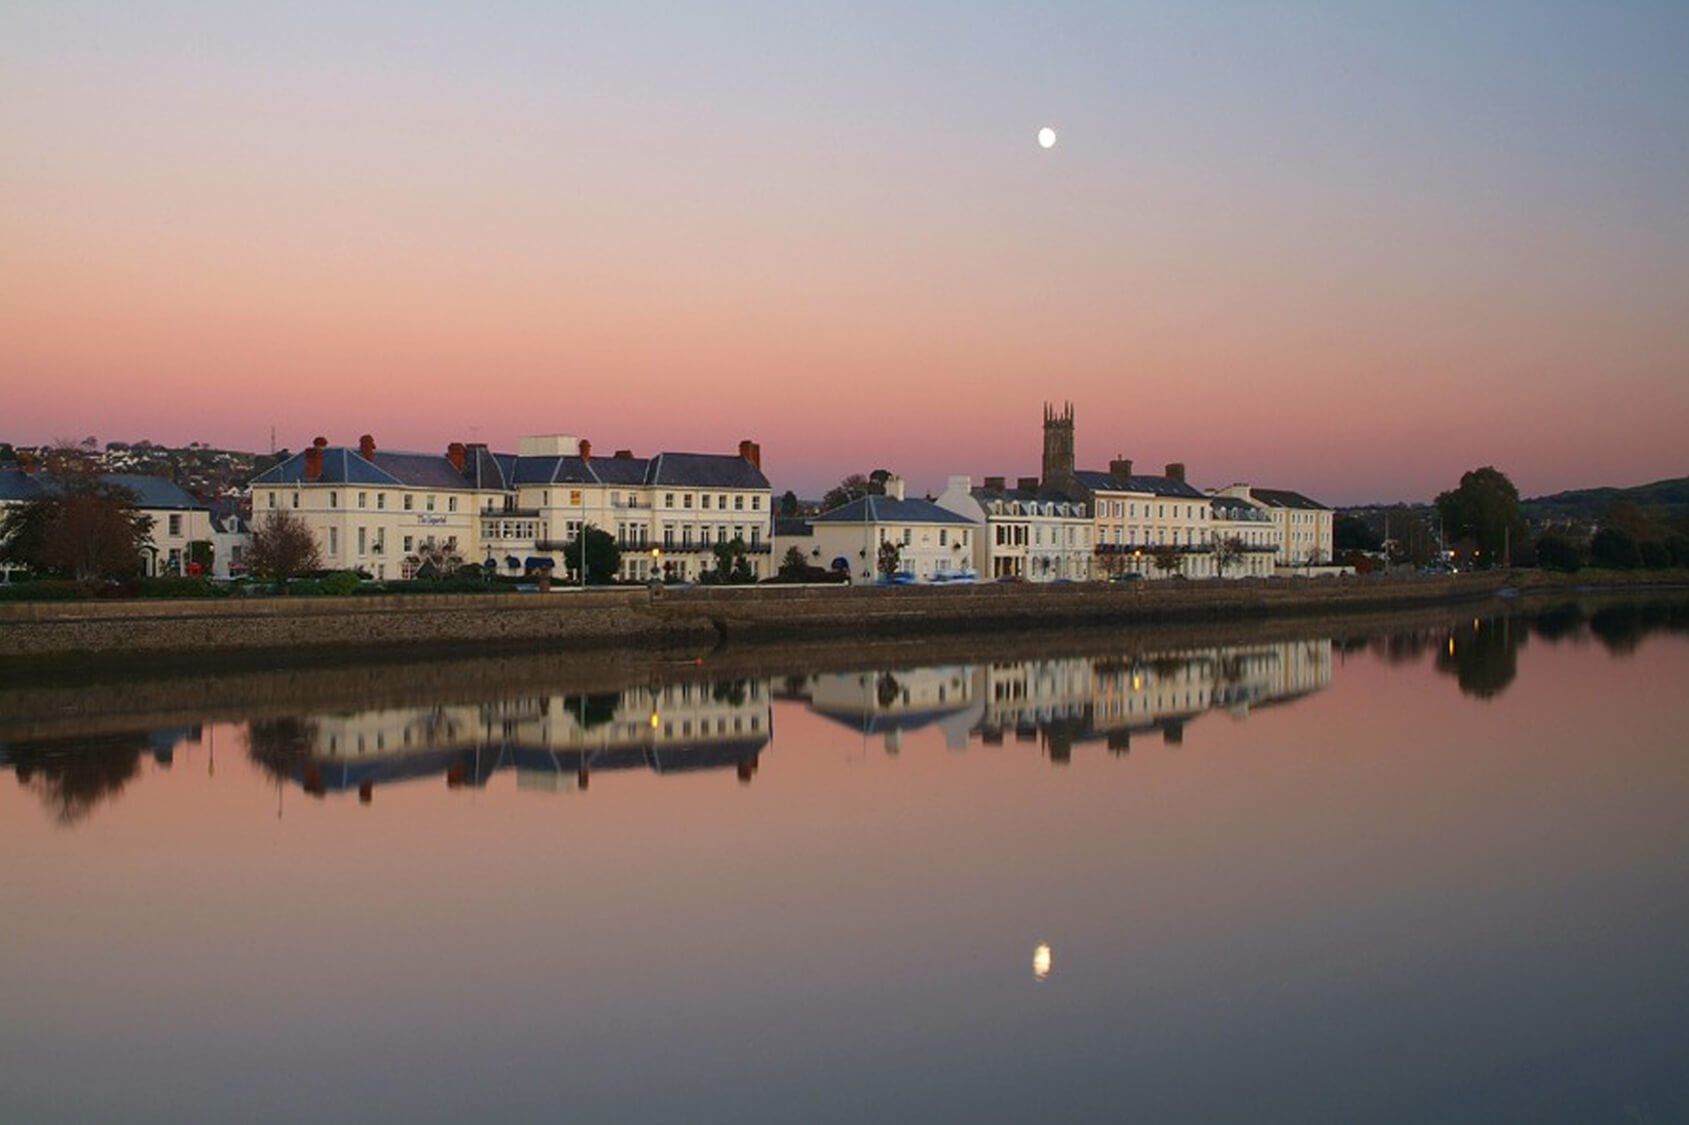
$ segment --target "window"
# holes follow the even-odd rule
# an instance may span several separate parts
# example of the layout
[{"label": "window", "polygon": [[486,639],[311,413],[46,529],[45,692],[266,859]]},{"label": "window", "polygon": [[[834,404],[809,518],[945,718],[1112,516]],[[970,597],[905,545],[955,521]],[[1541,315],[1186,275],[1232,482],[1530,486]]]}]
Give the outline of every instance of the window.
[{"label": "window", "polygon": [[666,523],[663,527],[663,546],[671,549],[674,545],[674,526]]},{"label": "window", "polygon": [[328,554],[333,555],[338,555],[338,528],[330,527],[328,530]]},{"label": "window", "polygon": [[750,533],[750,541],[753,546],[760,544],[761,529],[760,525],[752,525]]},{"label": "window", "polygon": [[692,544],[693,534],[693,527],[685,524],[682,528],[682,545],[689,548]]},{"label": "window", "polygon": [[272,491],[267,494],[268,500],[268,508],[275,509],[276,505],[276,493]]},{"label": "window", "polygon": [[385,499],[385,493],[377,493],[377,510],[385,510],[386,506]]},{"label": "window", "polygon": [[761,498],[760,494],[752,496],[752,506],[753,510],[761,510]]},{"label": "window", "polygon": [[703,494],[701,498],[701,507],[706,510],[710,509],[712,497],[708,494]]},{"label": "window", "polygon": [[296,490],[292,495],[292,502],[291,506],[295,509],[300,508],[300,493]]},{"label": "window", "polygon": [[178,514],[171,514],[168,518],[168,534],[173,537],[180,536],[182,532],[182,517]]},{"label": "window", "polygon": [[448,497],[448,512],[457,512],[458,500],[456,496]]},{"label": "window", "polygon": [[428,494],[425,498],[425,509],[431,512],[435,510],[435,496],[432,494]]},{"label": "window", "polygon": [[693,505],[693,494],[688,493],[682,495],[682,504],[683,508],[690,509]]},{"label": "window", "polygon": [[357,507],[364,510],[367,506],[367,493],[360,491],[357,495]]},{"label": "window", "polygon": [[407,535],[403,537],[402,547],[404,552],[409,553],[413,552],[414,540],[413,536]]},{"label": "window", "polygon": [[734,510],[744,510],[744,496],[741,494],[734,497]]},{"label": "window", "polygon": [[947,546],[948,533],[947,529],[943,529],[941,528],[939,532],[939,546]]},{"label": "window", "polygon": [[665,493],[664,504],[665,508],[674,508],[674,495],[671,491],[670,493]]},{"label": "window", "polygon": [[912,529],[908,528],[904,528],[902,532],[902,545],[907,546],[912,545]]},{"label": "window", "polygon": [[367,553],[367,530],[364,526],[357,528],[357,551],[360,556]]},{"label": "window", "polygon": [[414,506],[414,498],[412,494],[406,493],[403,498],[403,510],[408,511],[412,511]]},{"label": "window", "polygon": [[718,497],[718,507],[722,510],[726,510],[728,506],[726,494],[723,494]]}]

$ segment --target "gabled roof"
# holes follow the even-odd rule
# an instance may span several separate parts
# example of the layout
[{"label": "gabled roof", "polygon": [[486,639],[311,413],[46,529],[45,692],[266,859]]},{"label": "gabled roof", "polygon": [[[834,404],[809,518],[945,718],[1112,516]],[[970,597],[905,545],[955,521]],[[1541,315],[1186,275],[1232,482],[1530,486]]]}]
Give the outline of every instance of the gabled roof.
[{"label": "gabled roof", "polygon": [[1329,510],[1326,506],[1302,494],[1287,490],[1256,488],[1251,489],[1252,497],[1270,507],[1307,510]]},{"label": "gabled roof", "polygon": [[[444,490],[461,490],[472,486],[467,474],[458,470],[445,455],[403,452],[391,452],[377,449],[374,454],[372,467],[384,472],[399,484],[410,487],[437,488]],[[355,461],[364,461],[355,452],[347,451]]]},{"label": "gabled roof", "polygon": [[742,457],[728,454],[707,454],[662,452],[653,457],[645,482],[657,486],[672,485],[686,487],[713,487],[747,489],[770,489],[769,482],[761,470]]},{"label": "gabled roof", "polygon": [[975,522],[924,499],[907,499],[901,500],[879,495],[868,495],[812,518],[812,524],[856,524],[869,523],[943,524],[973,526]]},{"label": "gabled roof", "polygon": [[777,516],[774,520],[774,535],[781,537],[808,537],[813,535],[813,528],[809,518],[803,517],[787,517]]}]

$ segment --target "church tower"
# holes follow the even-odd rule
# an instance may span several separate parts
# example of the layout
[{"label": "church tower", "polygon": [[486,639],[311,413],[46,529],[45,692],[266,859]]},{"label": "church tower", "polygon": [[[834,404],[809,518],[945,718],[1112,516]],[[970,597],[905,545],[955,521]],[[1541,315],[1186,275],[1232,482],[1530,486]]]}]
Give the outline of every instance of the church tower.
[{"label": "church tower", "polygon": [[1044,424],[1042,476],[1045,487],[1059,486],[1072,478],[1075,465],[1074,428],[1073,408],[1071,402],[1065,404],[1059,414],[1049,402],[1044,405]]}]

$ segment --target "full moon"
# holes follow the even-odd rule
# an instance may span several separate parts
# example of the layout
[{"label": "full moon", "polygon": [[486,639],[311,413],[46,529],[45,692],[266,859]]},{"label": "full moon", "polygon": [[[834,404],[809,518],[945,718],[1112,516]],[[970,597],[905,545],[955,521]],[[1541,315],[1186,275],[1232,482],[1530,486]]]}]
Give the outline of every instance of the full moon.
[{"label": "full moon", "polygon": [[1057,138],[1056,133],[1053,128],[1047,126],[1039,129],[1037,136],[1038,144],[1045,149],[1050,149],[1055,145]]}]

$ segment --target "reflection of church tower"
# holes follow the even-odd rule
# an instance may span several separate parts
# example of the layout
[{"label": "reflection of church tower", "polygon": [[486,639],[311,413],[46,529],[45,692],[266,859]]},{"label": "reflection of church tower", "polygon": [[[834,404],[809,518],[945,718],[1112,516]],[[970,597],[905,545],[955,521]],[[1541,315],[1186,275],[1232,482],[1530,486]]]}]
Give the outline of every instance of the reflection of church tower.
[{"label": "reflection of church tower", "polygon": [[1071,403],[1065,403],[1060,414],[1047,402],[1044,408],[1044,423],[1042,475],[1044,486],[1058,485],[1071,479],[1075,466],[1073,409]]}]

